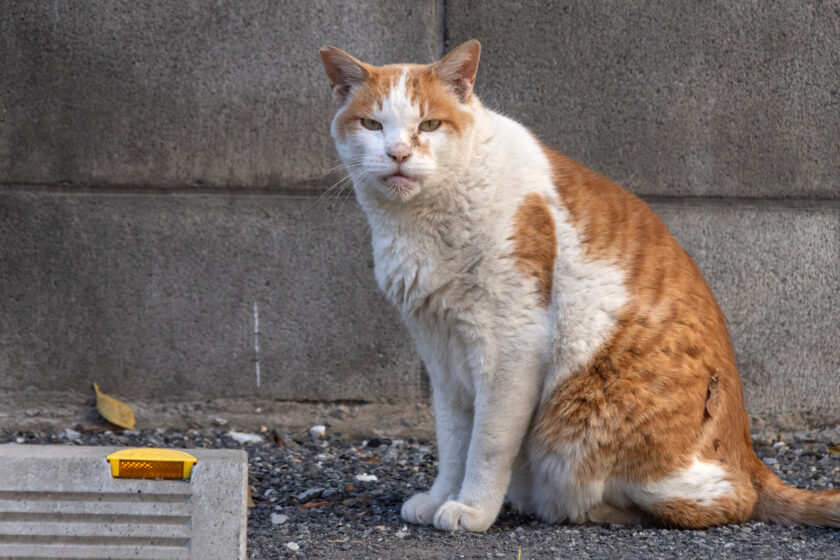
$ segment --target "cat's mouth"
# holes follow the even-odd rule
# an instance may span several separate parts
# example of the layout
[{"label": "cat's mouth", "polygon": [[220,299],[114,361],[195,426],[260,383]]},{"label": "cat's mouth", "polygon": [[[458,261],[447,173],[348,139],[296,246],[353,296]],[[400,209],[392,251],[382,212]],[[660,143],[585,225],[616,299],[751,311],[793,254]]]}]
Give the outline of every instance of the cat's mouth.
[{"label": "cat's mouth", "polygon": [[395,188],[402,188],[409,187],[413,186],[417,184],[417,180],[401,173],[398,172],[387,176],[383,178],[384,182],[389,186]]}]

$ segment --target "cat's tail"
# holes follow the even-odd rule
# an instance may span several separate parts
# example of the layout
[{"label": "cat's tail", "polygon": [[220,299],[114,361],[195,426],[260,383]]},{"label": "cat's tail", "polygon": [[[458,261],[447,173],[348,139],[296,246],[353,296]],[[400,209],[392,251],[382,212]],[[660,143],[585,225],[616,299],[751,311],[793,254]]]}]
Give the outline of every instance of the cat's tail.
[{"label": "cat's tail", "polygon": [[786,485],[762,462],[757,457],[754,468],[753,483],[758,495],[752,516],[754,520],[775,522],[783,524],[794,524],[811,525],[840,528],[840,490],[811,491],[794,488]]}]

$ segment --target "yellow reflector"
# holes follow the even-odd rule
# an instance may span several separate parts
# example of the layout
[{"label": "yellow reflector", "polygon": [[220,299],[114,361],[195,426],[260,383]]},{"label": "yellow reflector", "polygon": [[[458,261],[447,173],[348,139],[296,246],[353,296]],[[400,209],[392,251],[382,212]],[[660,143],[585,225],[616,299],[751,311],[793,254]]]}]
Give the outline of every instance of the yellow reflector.
[{"label": "yellow reflector", "polygon": [[186,452],[168,449],[150,448],[125,449],[111,454],[106,457],[110,464],[113,477],[130,478],[190,479],[192,468],[197,461],[195,457]]}]

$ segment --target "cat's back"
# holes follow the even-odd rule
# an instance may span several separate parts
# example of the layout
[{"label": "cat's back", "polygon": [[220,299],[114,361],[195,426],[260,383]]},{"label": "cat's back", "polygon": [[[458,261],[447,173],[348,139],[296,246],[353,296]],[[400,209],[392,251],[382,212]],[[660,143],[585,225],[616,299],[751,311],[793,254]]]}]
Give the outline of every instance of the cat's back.
[{"label": "cat's back", "polygon": [[623,314],[627,316],[644,312],[652,316],[656,312],[673,315],[677,313],[673,306],[679,302],[690,303],[690,308],[679,312],[687,321],[692,316],[701,317],[704,323],[724,328],[724,318],[716,301],[694,261],[671,234],[665,225],[646,203],[610,179],[549,148],[542,147],[550,164],[553,182],[566,219],[576,232],[583,259],[606,264],[620,272],[628,298]]},{"label": "cat's back", "polygon": [[[580,234],[580,241],[589,258],[612,261],[620,265],[627,265],[644,248],[657,251],[673,251],[678,245],[663,223],[643,201],[613,181],[566,156],[542,145],[543,152],[549,163],[552,181],[570,221]],[[681,250],[674,253],[685,253]]]},{"label": "cat's back", "polygon": [[604,481],[615,479],[643,481],[689,466],[694,454],[711,455],[717,450],[703,422],[710,391],[721,394],[716,419],[730,431],[733,442],[748,438],[740,385],[723,314],[696,265],[646,203],[612,181],[565,156],[542,146],[557,197],[555,214],[558,245],[553,273],[550,312],[556,316],[553,349],[554,361],[542,390],[543,398],[531,438],[536,479],[557,471],[557,464],[570,465],[568,486],[561,494],[533,502],[535,509],[548,518],[578,518],[591,504],[591,497],[602,492]]},{"label": "cat's back", "polygon": [[558,251],[554,293],[561,308],[565,300],[573,309],[564,314],[572,319],[577,299],[586,299],[586,315],[579,318],[582,324],[598,323],[598,337],[582,328],[581,335],[596,340],[586,356],[580,356],[574,366],[580,368],[591,363],[599,352],[608,347],[613,356],[661,356],[694,361],[698,358],[710,367],[735,369],[724,316],[696,264],[646,203],[614,182],[561,154],[543,146],[545,156],[549,162],[560,209],[558,229],[561,239],[564,226],[574,238],[564,256],[562,243]]}]

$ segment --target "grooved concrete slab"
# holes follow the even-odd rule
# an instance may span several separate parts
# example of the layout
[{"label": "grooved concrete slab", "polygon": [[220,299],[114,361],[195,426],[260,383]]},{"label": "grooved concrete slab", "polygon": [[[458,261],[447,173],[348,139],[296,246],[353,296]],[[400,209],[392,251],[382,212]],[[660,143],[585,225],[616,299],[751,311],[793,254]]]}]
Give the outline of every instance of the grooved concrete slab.
[{"label": "grooved concrete slab", "polygon": [[439,53],[440,19],[436,0],[394,0],[277,2],[273,0],[224,3],[195,0],[29,2],[0,1],[0,183],[22,183],[311,188],[297,183],[321,176],[338,162],[328,130],[334,106],[317,50],[333,43],[377,64],[402,60],[433,60]]},{"label": "grooved concrete slab", "polygon": [[76,390],[88,395],[92,381],[123,398],[186,400],[251,396],[289,400],[380,400],[412,401],[421,396],[420,363],[395,313],[375,289],[367,224],[354,200],[273,196],[165,196],[37,194],[0,192],[0,318],[0,392]]},{"label": "grooved concrete slab", "polygon": [[190,481],[113,479],[105,457],[120,448],[69,446],[37,446],[8,444],[0,446],[0,558],[122,558],[227,560],[245,557],[247,498],[247,454],[238,450],[187,450],[198,459]]},{"label": "grooved concrete slab", "polygon": [[526,0],[502,4],[477,0],[446,2],[447,29],[450,47],[475,36],[484,46],[476,89],[486,103],[527,124],[548,143],[641,194],[837,198],[840,194],[840,88],[840,59],[840,2],[833,0],[816,2],[692,1],[602,2],[587,0],[556,2]]}]

